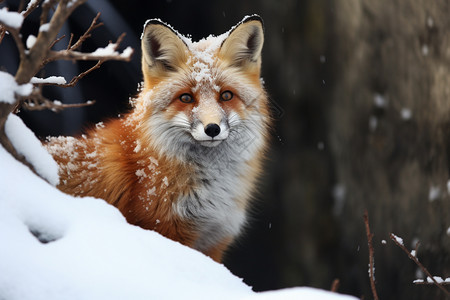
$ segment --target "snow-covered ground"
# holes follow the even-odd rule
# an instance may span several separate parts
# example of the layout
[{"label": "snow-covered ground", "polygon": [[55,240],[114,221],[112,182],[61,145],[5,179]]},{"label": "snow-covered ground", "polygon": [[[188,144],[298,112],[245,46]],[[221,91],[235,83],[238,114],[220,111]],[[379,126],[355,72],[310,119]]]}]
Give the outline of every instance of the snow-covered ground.
[{"label": "snow-covered ground", "polygon": [[[64,194],[36,175],[15,159],[0,146],[0,299],[131,299],[327,299],[334,300],[355,298],[310,288],[298,288],[260,293],[256,293],[240,279],[231,274],[229,270],[200,253],[163,237],[157,233],[129,225],[117,209],[102,200],[87,197],[77,198]],[[22,147],[19,152],[30,158],[29,153],[39,153],[35,137],[16,116],[8,118],[9,131],[18,139],[26,139],[21,143],[15,143],[16,147]],[[44,165],[54,166],[50,155],[39,154],[32,156],[31,162],[41,171]],[[54,174],[45,174],[55,183]],[[50,173],[55,171],[54,167],[49,167]]]}]

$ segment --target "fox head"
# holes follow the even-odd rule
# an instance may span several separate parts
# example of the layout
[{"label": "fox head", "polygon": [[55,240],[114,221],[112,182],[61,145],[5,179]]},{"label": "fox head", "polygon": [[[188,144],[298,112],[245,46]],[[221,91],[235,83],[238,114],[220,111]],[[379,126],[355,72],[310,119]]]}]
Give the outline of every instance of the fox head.
[{"label": "fox head", "polygon": [[155,147],[166,154],[181,153],[194,150],[217,148],[252,152],[252,148],[263,145],[268,118],[267,99],[260,79],[261,61],[261,53],[264,39],[262,21],[259,16],[254,15],[245,18],[228,32],[216,37],[210,36],[197,42],[193,42],[180,34],[168,25],[157,19],[147,20],[142,37],[142,68],[144,79],[143,90],[140,97],[136,102],[136,110],[142,112],[142,119],[150,139],[155,140]]}]

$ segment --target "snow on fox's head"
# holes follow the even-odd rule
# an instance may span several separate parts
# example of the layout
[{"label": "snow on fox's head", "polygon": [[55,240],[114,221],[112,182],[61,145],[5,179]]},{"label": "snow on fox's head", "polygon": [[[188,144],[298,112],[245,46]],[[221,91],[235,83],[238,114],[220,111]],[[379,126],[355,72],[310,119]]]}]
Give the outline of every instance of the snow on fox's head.
[{"label": "snow on fox's head", "polygon": [[146,111],[147,128],[153,139],[158,136],[163,144],[174,149],[183,145],[191,147],[214,147],[224,144],[238,143],[240,140],[257,138],[260,145],[264,138],[267,113],[267,99],[260,80],[261,54],[264,39],[262,21],[259,16],[254,15],[245,18],[229,31],[219,36],[210,36],[197,42],[193,42],[180,34],[168,25],[157,19],[147,20],[142,37],[142,68],[144,79],[143,94],[135,105],[138,110]]}]

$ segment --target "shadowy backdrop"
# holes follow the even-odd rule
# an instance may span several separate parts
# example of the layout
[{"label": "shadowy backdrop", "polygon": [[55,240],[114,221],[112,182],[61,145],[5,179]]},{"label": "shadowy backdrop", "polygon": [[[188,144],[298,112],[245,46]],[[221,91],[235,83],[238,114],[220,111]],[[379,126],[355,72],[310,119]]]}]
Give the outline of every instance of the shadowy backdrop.
[{"label": "shadowy backdrop", "polygon": [[[24,111],[19,114],[38,136],[80,134],[85,127],[127,111],[129,97],[133,97],[141,80],[140,61],[140,35],[145,21],[150,18],[160,18],[182,33],[198,40],[211,34],[222,34],[248,14],[258,14],[264,19],[265,33],[262,74],[274,108],[275,125],[272,132],[272,144],[261,185],[252,212],[251,226],[226,257],[226,266],[257,291],[303,285],[329,289],[334,278],[340,280],[340,292],[371,298],[367,268],[369,259],[363,217],[364,209],[368,210],[374,239],[377,287],[381,299],[444,299],[443,293],[434,287],[412,285],[412,280],[423,276],[417,266],[387,237],[391,231],[404,238],[406,246],[411,250],[420,239],[418,257],[434,275],[450,277],[450,199],[449,195],[450,115],[450,7],[446,1],[354,0],[210,1],[190,0],[142,1],[132,0],[122,1],[90,0],[75,12],[61,34],[82,34],[98,11],[105,26],[96,30],[81,50],[92,51],[114,40],[123,32],[128,33],[122,45],[136,49],[132,63],[108,62],[70,89],[46,88],[47,97],[73,103],[94,99],[98,102],[92,107],[65,110],[61,113]],[[93,64],[59,62],[48,66],[42,76],[59,75],[69,79]],[[0,46],[0,67],[14,74],[17,67],[17,51],[8,37]],[[36,35],[39,13],[35,11],[23,28],[24,40],[30,34]],[[18,1],[4,1],[0,5],[18,9]],[[67,37],[56,45],[64,49],[68,41]]]}]

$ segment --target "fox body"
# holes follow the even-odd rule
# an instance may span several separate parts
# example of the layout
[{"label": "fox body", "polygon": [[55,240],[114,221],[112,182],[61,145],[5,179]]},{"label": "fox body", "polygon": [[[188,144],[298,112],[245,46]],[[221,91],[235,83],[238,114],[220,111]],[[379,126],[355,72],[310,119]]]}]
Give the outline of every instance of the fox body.
[{"label": "fox body", "polygon": [[256,15],[245,18],[228,32],[216,37],[211,36],[193,43],[159,20],[150,20],[145,24],[142,36],[142,68],[144,79],[139,95],[131,101],[133,108],[131,112],[117,119],[98,124],[81,137],[55,137],[47,139],[46,146],[59,165],[60,183],[58,188],[67,193],[79,196],[93,196],[104,199],[119,209],[130,223],[155,231],[204,253],[217,261],[221,261],[223,253],[241,231],[246,222],[246,214],[261,167],[266,146],[269,123],[268,101],[260,79],[261,53],[263,42],[262,20]]}]

